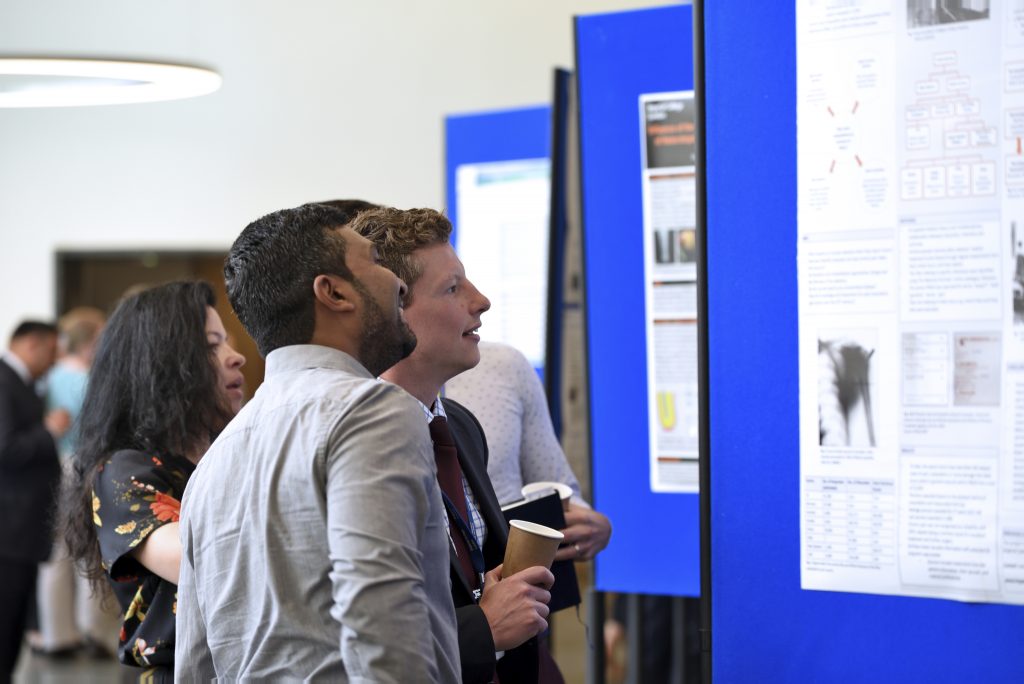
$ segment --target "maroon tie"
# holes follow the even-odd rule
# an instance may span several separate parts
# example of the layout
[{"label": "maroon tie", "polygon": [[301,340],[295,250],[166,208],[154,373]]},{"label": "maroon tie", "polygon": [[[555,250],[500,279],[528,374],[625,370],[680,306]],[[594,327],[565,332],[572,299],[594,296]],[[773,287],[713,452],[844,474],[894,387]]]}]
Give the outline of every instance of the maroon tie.
[{"label": "maroon tie", "polygon": [[473,567],[468,543],[453,515],[459,515],[464,523],[469,527],[469,519],[461,469],[454,440],[445,418],[441,416],[435,416],[429,425],[436,461],[438,482],[442,491],[453,504],[458,513],[449,512],[449,533],[455,547],[462,571],[472,590],[479,589],[479,578]]}]

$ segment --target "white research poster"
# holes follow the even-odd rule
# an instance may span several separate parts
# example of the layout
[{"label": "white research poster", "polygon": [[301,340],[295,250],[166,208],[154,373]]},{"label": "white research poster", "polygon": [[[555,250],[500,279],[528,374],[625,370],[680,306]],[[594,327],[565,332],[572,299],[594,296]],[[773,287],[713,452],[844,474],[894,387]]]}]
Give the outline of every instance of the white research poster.
[{"label": "white research poster", "polygon": [[550,160],[543,158],[459,165],[456,169],[456,193],[458,208],[457,252],[467,269],[467,274],[477,288],[490,299],[492,305],[481,328],[481,338],[506,343],[520,350],[537,369],[545,365],[550,200]]},{"label": "white research poster", "polygon": [[644,94],[639,97],[641,127],[645,295],[650,481],[651,491],[697,493],[699,486],[698,453],[698,356],[697,352],[695,110],[693,91]]},{"label": "white research poster", "polygon": [[799,298],[801,584],[802,588],[1024,604],[1024,1],[910,0],[799,0],[797,7],[798,257]]}]

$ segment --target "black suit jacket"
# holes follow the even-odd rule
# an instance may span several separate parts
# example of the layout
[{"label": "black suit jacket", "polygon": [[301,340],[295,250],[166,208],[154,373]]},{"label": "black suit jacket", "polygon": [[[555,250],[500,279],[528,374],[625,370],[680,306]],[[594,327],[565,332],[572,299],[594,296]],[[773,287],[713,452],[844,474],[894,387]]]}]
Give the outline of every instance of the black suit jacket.
[{"label": "black suit jacket", "polygon": [[49,557],[52,545],[53,514],[60,480],[60,467],[54,440],[43,424],[44,409],[43,402],[36,394],[6,362],[0,359],[0,557],[29,562],[42,562]]},{"label": "black suit jacket", "polygon": [[[487,527],[488,535],[483,550],[486,570],[490,570],[503,562],[508,532],[508,527],[487,473],[487,446],[482,428],[471,412],[453,400],[444,399],[443,403],[449,426],[455,441],[461,467]],[[452,548],[450,566],[453,598],[457,613],[460,656],[464,684],[477,684],[491,682],[495,667],[495,649],[489,625],[483,612],[474,602],[471,590]],[[502,684],[536,684],[538,677],[537,639],[533,638],[516,648],[508,650],[497,663],[497,673]]]}]

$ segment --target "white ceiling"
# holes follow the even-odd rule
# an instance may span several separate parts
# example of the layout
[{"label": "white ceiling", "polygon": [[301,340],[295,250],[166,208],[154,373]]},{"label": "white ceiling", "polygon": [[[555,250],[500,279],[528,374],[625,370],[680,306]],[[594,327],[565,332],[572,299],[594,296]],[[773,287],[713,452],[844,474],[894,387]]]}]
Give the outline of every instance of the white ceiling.
[{"label": "white ceiling", "polygon": [[485,0],[378,0],[374,2],[237,0],[97,0],[1,0],[0,5],[0,55],[18,54],[149,59],[196,63],[216,69],[224,76],[224,88],[212,96],[176,102],[73,109],[0,110],[0,231],[6,244],[0,255],[0,334],[24,314],[53,315],[52,252],[59,247],[226,247],[250,219],[273,209],[330,197],[359,197],[400,206],[441,206],[443,195],[443,116],[448,113],[533,104],[548,101],[553,66],[572,67],[572,15],[668,4],[651,0],[489,2]]}]

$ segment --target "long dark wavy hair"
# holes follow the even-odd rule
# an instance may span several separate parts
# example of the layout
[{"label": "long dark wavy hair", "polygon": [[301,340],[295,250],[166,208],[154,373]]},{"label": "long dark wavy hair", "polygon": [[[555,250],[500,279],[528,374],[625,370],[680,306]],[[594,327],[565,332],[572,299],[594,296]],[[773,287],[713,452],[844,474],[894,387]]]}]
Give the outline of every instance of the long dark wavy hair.
[{"label": "long dark wavy hair", "polygon": [[60,526],[70,554],[94,585],[102,582],[104,574],[92,513],[93,484],[100,466],[117,450],[134,449],[162,457],[173,455],[182,457],[210,442],[233,415],[220,392],[214,358],[205,333],[208,306],[213,306],[216,300],[210,284],[200,281],[178,281],[146,289],[121,300],[100,337],[79,419],[79,436],[72,459],[72,473],[60,512]]}]

